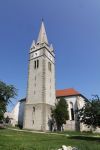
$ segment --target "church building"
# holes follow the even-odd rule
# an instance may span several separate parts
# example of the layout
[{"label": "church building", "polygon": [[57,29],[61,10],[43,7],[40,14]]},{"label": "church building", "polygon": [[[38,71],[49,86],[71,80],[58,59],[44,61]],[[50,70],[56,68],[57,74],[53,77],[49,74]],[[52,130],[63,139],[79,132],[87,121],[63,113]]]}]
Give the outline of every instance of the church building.
[{"label": "church building", "polygon": [[87,100],[87,98],[81,94],[81,93],[76,90],[72,88],[57,90],[55,88],[55,55],[54,50],[52,46],[52,44],[49,44],[44,24],[43,20],[42,22],[37,41],[33,41],[29,52],[29,56],[28,77],[28,81],[26,98],[20,100],[16,105],[11,113],[10,113],[12,125],[18,124],[24,128],[25,129],[48,131],[50,128],[48,122],[51,118],[51,108],[54,108],[56,103],[63,97],[66,101],[68,105],[69,119],[70,120],[67,120],[65,125],[63,126],[64,130],[82,130],[80,131],[86,130],[84,131],[89,130],[85,125],[79,123],[77,119],[77,117],[76,110],[82,108]]}]

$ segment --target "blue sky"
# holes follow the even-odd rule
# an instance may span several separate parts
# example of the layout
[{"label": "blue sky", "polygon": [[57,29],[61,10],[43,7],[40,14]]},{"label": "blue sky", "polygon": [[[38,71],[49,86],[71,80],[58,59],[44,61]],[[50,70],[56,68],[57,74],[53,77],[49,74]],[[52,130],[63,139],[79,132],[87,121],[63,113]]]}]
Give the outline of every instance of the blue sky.
[{"label": "blue sky", "polygon": [[[41,23],[41,19],[43,16],[49,41],[49,43],[52,43],[54,47],[56,55],[56,89],[74,88],[84,95],[88,98],[91,98],[91,95],[96,94],[100,95],[100,0],[39,0],[0,0],[0,80],[1,80],[9,84],[13,84],[18,90],[18,96],[13,101],[14,105],[17,101],[17,100],[26,96],[27,81],[28,67],[28,53],[33,39],[37,39],[38,34]],[[11,103],[7,110],[11,110],[13,106]]]}]

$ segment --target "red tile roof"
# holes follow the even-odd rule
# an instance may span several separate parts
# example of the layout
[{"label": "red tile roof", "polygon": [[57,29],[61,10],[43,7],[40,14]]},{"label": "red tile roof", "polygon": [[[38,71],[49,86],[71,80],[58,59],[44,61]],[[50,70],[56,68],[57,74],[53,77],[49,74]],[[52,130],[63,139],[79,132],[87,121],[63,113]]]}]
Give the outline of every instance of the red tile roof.
[{"label": "red tile roof", "polygon": [[56,97],[65,96],[71,96],[80,95],[80,93],[74,89],[73,88],[69,88],[69,89],[60,90],[56,90]]}]

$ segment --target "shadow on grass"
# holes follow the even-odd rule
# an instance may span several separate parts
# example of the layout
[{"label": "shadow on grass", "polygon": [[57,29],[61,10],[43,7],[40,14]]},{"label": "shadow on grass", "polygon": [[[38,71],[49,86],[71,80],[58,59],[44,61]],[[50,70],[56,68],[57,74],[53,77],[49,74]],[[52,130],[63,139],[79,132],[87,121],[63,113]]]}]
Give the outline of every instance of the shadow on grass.
[{"label": "shadow on grass", "polygon": [[100,142],[100,138],[99,137],[95,137],[83,136],[71,136],[67,138],[71,139],[80,140],[91,141]]},{"label": "shadow on grass", "polygon": [[0,130],[4,130],[6,128],[2,127],[2,129],[0,126]]}]

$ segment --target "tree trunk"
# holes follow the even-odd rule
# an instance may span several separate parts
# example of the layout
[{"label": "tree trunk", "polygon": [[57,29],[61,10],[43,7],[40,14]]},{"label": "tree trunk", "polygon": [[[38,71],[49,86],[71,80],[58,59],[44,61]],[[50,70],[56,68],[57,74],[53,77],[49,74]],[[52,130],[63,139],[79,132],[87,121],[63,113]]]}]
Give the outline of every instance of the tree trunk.
[{"label": "tree trunk", "polygon": [[57,130],[60,131],[61,131],[61,125],[57,125]]}]

